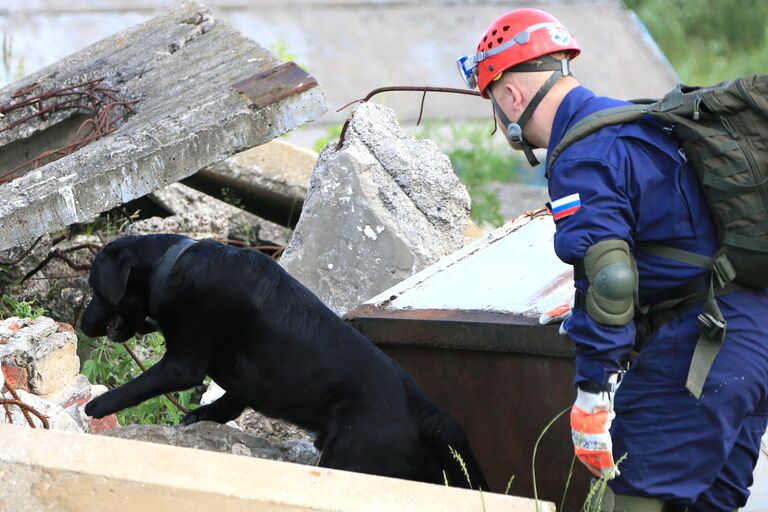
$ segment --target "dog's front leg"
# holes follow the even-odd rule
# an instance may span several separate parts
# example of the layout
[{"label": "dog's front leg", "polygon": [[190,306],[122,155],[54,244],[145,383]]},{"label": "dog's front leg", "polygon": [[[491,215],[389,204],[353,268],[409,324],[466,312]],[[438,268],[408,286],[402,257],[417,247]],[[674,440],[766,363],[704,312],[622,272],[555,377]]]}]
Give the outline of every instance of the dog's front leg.
[{"label": "dog's front leg", "polygon": [[231,392],[227,392],[222,396],[211,403],[193,410],[186,414],[182,420],[183,424],[188,425],[200,421],[207,420],[219,423],[225,423],[236,418],[242,413],[246,406],[244,402],[237,398]]},{"label": "dog's front leg", "polygon": [[119,387],[93,399],[85,407],[86,414],[95,418],[99,418],[138,404],[150,398],[166,393],[187,389],[201,383],[205,376],[205,368],[190,368],[190,361],[180,361],[172,357],[167,352],[161,360],[142,374]]}]

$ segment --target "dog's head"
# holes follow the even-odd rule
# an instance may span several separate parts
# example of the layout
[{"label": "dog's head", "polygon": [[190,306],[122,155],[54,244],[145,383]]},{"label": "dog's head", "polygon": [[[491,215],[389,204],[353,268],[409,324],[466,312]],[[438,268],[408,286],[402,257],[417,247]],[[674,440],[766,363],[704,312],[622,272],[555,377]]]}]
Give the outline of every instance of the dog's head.
[{"label": "dog's head", "polygon": [[117,342],[124,342],[137,334],[146,334],[156,329],[145,320],[148,314],[149,285],[145,270],[140,259],[142,254],[131,245],[136,241],[136,237],[125,237],[109,244],[96,255],[91,268],[89,283],[93,292],[93,296],[80,321],[80,327],[87,336],[93,337],[106,335],[110,339]]}]

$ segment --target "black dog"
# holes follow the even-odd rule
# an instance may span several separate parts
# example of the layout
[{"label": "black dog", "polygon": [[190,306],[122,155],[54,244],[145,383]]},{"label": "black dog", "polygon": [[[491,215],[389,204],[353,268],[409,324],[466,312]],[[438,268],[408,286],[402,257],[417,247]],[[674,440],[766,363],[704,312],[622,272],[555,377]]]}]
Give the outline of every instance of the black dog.
[{"label": "black dog", "polygon": [[159,328],[165,336],[167,349],[162,359],[139,377],[90,401],[84,411],[96,419],[134,405],[155,396],[199,385],[208,374],[227,391],[218,401],[191,411],[184,419],[185,424],[208,419],[222,423],[237,417],[247,405],[268,416],[281,418],[318,433],[315,444],[322,452],[320,466],[443,484],[443,470],[452,485],[467,487],[466,479],[449,449],[457,450],[466,464],[475,488],[489,489],[461,428],[444,410],[432,402],[401,367],[340,318],[270,258],[254,250],[236,249],[207,239],[197,243],[176,235],[125,236],[111,243],[95,256],[89,280],[94,295],[81,320],[82,331],[89,336],[107,336],[118,343]]}]

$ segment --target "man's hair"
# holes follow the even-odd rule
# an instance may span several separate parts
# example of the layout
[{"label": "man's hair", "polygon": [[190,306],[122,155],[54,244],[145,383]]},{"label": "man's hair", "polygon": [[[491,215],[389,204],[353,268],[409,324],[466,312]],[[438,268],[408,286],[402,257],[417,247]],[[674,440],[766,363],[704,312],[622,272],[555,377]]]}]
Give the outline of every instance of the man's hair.
[{"label": "man's hair", "polygon": [[[491,81],[491,88],[496,83],[501,81],[506,75],[514,73],[517,82],[524,85],[528,88],[538,89],[538,88],[549,75],[547,71],[535,72],[536,71],[516,72],[513,67],[501,73],[499,77]],[[571,52],[565,51],[564,51],[547,54],[557,59],[562,60],[568,58]],[[534,58],[524,63],[538,65],[544,62],[538,58]]]}]

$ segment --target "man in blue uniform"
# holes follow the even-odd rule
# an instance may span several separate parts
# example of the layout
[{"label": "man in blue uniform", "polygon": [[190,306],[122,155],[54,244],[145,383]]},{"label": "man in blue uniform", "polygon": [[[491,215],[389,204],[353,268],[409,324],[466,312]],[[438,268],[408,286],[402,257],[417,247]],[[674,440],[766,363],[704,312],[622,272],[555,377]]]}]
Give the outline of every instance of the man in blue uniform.
[{"label": "man in blue uniform", "polygon": [[[641,310],[706,288],[711,271],[644,251],[645,244],[658,244],[711,257],[719,247],[715,227],[697,180],[679,146],[668,130],[648,118],[638,122],[605,127],[566,148],[548,171],[550,207],[556,225],[555,252],[564,262],[574,265],[576,295],[573,313],[562,326],[575,345],[577,397],[570,416],[576,456],[596,475],[611,479],[603,508],[610,511],[734,510],[746,503],[768,415],[768,293],[761,289],[743,289],[722,295],[716,300],[727,323],[726,336],[699,392],[694,394],[685,386],[700,331],[697,320],[705,300],[688,301],[641,324],[636,316]],[[567,65],[581,50],[567,29],[551,15],[535,9],[519,9],[506,14],[490,25],[473,56],[459,59],[460,70],[467,83],[492,101],[496,116],[513,148],[522,149],[532,164],[537,163],[532,148],[555,148],[569,128],[589,114],[627,103],[594,95],[572,76]],[[617,387],[618,376],[632,348],[640,352]],[[638,335],[638,325],[648,330]]]}]

